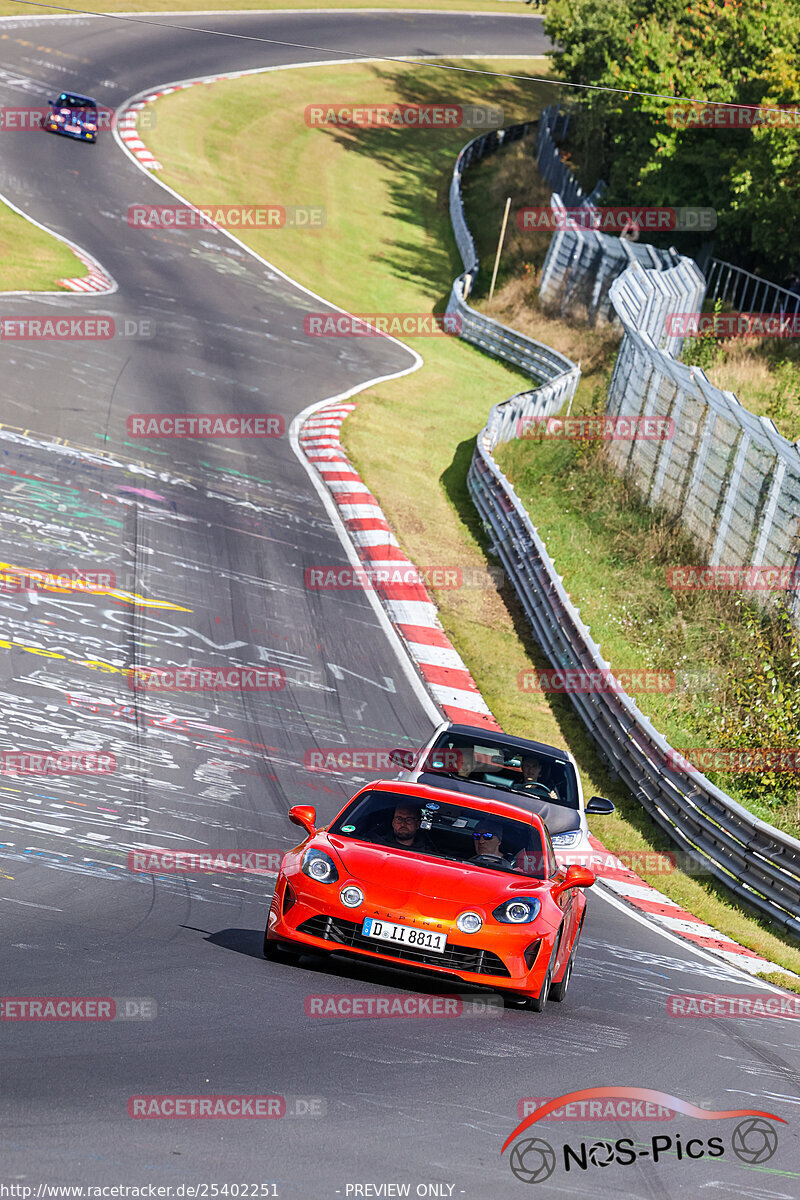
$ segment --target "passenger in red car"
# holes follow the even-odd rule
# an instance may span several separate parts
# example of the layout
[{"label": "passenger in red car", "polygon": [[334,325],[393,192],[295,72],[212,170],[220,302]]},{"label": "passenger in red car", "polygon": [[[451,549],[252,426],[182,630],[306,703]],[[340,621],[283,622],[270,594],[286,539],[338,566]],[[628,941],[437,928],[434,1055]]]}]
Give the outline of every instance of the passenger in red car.
[{"label": "passenger in red car", "polygon": [[433,849],[432,842],[426,833],[420,831],[421,819],[421,810],[418,806],[404,805],[397,805],[393,816],[391,832],[382,836],[378,836],[374,840],[380,844],[395,848],[400,848],[427,852]]}]

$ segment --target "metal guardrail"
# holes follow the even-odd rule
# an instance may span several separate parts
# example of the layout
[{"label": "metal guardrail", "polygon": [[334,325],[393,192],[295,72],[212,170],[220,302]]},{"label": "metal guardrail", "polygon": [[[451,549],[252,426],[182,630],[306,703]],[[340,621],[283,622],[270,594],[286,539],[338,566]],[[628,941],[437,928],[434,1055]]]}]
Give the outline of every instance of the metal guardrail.
[{"label": "metal guardrail", "polygon": [[[800,935],[800,842],[757,819],[699,773],[689,775],[672,767],[671,746],[625,693],[570,693],[571,700],[612,773],[622,781],[673,841],[719,882],[795,935]],[[516,436],[517,422],[528,413],[525,404],[515,405],[516,397],[492,408],[486,427],[480,432],[468,477],[469,492],[493,541],[493,547],[517,592],[538,643],[557,667],[608,671],[610,667],[567,594],[542,540],[510,483],[491,456],[497,444]]]},{"label": "metal guardrail", "polygon": [[729,303],[733,309],[740,312],[777,313],[791,315],[800,313],[800,292],[791,291],[725,261],[712,258],[706,266],[707,299],[713,301],[719,298]]},{"label": "metal guardrail", "polygon": [[498,131],[492,131],[477,137],[464,146],[457,158],[450,186],[450,216],[457,244],[465,270],[453,283],[446,312],[460,317],[460,336],[488,353],[517,367],[531,376],[536,382],[548,384],[565,377],[555,390],[551,388],[534,404],[537,415],[546,415],[556,411],[565,400],[572,398],[580,376],[580,368],[568,358],[551,348],[480,313],[468,305],[467,298],[480,268],[477,251],[465,217],[461,185],[464,172],[473,164],[503,145],[522,138],[535,123],[523,123]]},{"label": "metal guardrail", "polygon": [[[800,936],[800,841],[757,819],[698,772],[690,775],[674,767],[670,745],[625,693],[570,693],[570,697],[607,765],[679,847],[740,898],[795,935]],[[536,638],[552,662],[563,668],[606,671],[610,668],[566,592],[541,538],[512,486],[492,458],[496,446],[517,436],[522,418],[553,413],[574,393],[581,370],[571,364],[540,387],[493,406],[486,425],[479,435],[467,480],[470,494],[521,601]],[[523,343],[534,342],[470,310],[463,296],[478,272],[478,257],[464,215],[460,184],[464,169],[504,140],[494,132],[474,140],[462,150],[455,167],[450,195],[451,219],[466,271],[454,282],[450,305],[474,324],[465,335],[477,343],[480,334],[489,352],[505,358],[510,349],[539,372],[552,371],[568,360],[536,342],[536,356]]]}]

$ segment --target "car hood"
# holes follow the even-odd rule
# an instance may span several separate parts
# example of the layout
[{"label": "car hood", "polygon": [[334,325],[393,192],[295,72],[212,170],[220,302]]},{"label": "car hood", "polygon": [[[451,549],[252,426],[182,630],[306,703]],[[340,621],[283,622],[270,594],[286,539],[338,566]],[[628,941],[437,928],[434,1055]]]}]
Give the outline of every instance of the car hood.
[{"label": "car hood", "polygon": [[485,798],[504,801],[539,815],[546,825],[551,836],[580,829],[580,817],[577,810],[563,805],[548,802],[543,799],[521,792],[503,791],[496,788],[484,786],[477,782],[468,780],[459,780],[434,772],[423,772],[406,775],[408,780],[436,788],[444,788],[450,791]]},{"label": "car hood", "polygon": [[436,858],[355,841],[335,835],[327,835],[326,839],[330,847],[350,878],[370,887],[372,900],[388,906],[406,904],[411,896],[455,905],[459,911],[469,905],[495,906],[507,895],[531,893],[548,886],[544,881],[470,865],[450,862]]}]

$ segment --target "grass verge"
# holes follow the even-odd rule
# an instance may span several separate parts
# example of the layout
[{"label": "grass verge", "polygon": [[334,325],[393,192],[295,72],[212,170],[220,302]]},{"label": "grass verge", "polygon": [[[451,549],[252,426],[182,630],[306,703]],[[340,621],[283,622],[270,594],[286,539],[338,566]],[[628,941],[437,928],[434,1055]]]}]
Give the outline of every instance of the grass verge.
[{"label": "grass verge", "polygon": [[8,0],[0,0],[0,16],[13,16],[24,17],[54,15],[62,15],[69,10],[98,15],[121,13],[169,13],[257,11],[289,11],[367,9],[384,10],[407,9],[427,9],[438,12],[484,12],[523,15],[532,13],[522,0],[435,0],[435,4],[426,5],[424,0],[325,0],[75,0],[74,4],[67,0],[62,8],[45,6],[34,8]]},{"label": "grass verge", "polygon": [[87,274],[87,269],[66,245],[0,202],[0,292],[15,291],[65,291],[57,281],[64,278],[81,278]]},{"label": "grass verge", "polygon": [[[249,78],[159,100],[159,123],[147,141],[165,167],[164,180],[197,203],[263,200],[327,206],[327,224],[324,230],[255,232],[245,238],[256,250],[301,281],[352,311],[441,312],[453,277],[462,270],[448,221],[447,196],[454,155],[466,137],[458,132],[379,130],[359,133],[305,127],[302,113],[311,88],[322,102],[438,100],[439,80],[423,69],[364,65],[356,67],[318,68]],[[492,404],[527,385],[523,377],[456,340],[408,339],[426,358],[423,370],[365,393],[343,429],[348,451],[382,505],[406,553],[417,563],[456,563],[475,570],[486,567],[485,540],[466,488],[466,473],[477,434]],[[593,829],[614,852],[670,848],[634,800],[605,774],[588,736],[567,699],[520,692],[517,672],[528,665],[546,665],[509,586],[498,594],[486,574],[486,586],[437,593],[440,616],[500,723],[510,731],[572,748],[589,792],[612,796],[619,808],[614,817],[592,820]],[[789,970],[800,971],[800,951],[768,924],[733,907],[727,891],[709,882],[677,872],[647,879],[701,918]],[[554,95],[550,85],[466,76],[464,100],[502,105],[508,122],[532,115]],[[491,207],[481,218],[489,241],[498,234],[502,210]],[[580,332],[562,323],[558,334],[564,343],[579,344]],[[516,63],[515,71],[542,74],[541,60]],[[254,155],[253,146],[269,146],[269,155]],[[549,330],[535,335],[557,344]]]}]

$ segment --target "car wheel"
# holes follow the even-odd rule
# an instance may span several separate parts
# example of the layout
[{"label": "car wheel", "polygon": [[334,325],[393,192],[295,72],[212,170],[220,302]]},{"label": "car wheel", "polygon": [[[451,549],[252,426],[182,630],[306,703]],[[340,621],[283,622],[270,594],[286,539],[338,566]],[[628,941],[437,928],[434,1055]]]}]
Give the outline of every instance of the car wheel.
[{"label": "car wheel", "polygon": [[551,985],[549,998],[556,1002],[561,1002],[565,998],[570,981],[585,916],[585,908],[578,928],[568,962],[562,980]]},{"label": "car wheel", "polygon": [[566,966],[562,980],[551,984],[549,995],[549,999],[556,1002],[560,1002],[564,1000],[568,989],[573,967],[576,947],[574,947]]},{"label": "car wheel", "polygon": [[264,957],[269,961],[288,964],[296,962],[299,956],[297,952],[292,949],[289,949],[287,945],[278,941],[269,939],[265,930],[263,950]]},{"label": "car wheel", "polygon": [[549,997],[551,992],[552,982],[552,977],[560,946],[561,934],[559,936],[554,947],[542,985],[541,989],[538,996],[528,998],[526,1006],[530,1011],[538,1012],[542,1012]]}]

